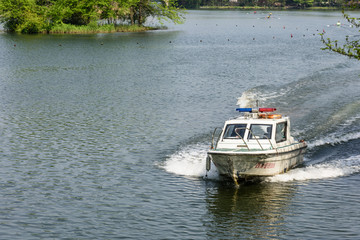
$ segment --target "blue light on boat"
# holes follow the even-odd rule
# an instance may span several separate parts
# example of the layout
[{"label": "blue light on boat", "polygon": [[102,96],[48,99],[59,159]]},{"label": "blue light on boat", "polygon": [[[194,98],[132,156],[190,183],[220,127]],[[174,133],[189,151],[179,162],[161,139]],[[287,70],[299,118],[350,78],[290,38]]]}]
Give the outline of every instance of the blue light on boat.
[{"label": "blue light on boat", "polygon": [[236,111],[243,112],[252,112],[252,108],[237,108]]}]

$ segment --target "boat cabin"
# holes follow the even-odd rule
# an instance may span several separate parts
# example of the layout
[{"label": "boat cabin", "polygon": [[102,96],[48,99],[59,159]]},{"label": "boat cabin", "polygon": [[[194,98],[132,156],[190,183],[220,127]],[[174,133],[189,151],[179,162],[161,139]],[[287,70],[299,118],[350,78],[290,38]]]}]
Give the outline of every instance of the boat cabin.
[{"label": "boat cabin", "polygon": [[224,150],[228,149],[235,150],[266,150],[275,149],[279,147],[287,145],[293,141],[293,139],[290,135],[290,123],[289,118],[278,114],[270,114],[270,109],[266,109],[269,111],[264,113],[264,109],[259,108],[259,110],[247,109],[248,112],[238,118],[226,121],[215,148],[217,150]]}]

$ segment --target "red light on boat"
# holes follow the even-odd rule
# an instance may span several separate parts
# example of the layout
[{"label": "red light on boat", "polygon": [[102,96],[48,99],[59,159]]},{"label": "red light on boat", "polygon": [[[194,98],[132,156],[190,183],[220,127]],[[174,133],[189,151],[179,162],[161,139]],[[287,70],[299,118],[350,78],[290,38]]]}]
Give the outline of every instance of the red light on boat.
[{"label": "red light on boat", "polygon": [[259,108],[259,112],[272,112],[276,111],[276,108]]}]

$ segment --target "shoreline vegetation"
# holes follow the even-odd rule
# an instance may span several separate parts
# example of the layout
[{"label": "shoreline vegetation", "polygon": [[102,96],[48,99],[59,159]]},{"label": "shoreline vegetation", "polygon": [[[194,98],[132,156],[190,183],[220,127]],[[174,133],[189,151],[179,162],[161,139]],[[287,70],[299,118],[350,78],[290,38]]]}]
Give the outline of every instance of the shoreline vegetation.
[{"label": "shoreline vegetation", "polygon": [[[57,25],[52,28],[52,30],[45,32],[39,32],[36,34],[87,34],[108,33],[112,33],[121,32],[126,33],[143,32],[157,30],[167,29],[167,27],[163,26],[158,26],[152,27],[148,26],[128,25],[109,24],[103,25],[93,26],[89,25],[79,26],[68,24],[63,24],[61,25]],[[9,31],[0,29],[0,33],[5,33]]]},{"label": "shoreline vegetation", "polygon": [[109,24],[102,25],[94,24],[85,25],[79,26],[68,24],[63,24],[59,25],[55,25],[50,31],[44,32],[40,32],[38,33],[49,34],[87,34],[104,33],[127,32],[142,32],[161,29],[162,29],[166,28],[162,26],[154,27],[147,26],[131,25]]},{"label": "shoreline vegetation", "polygon": [[[90,25],[83,25],[79,26],[70,24],[58,24],[60,25],[55,25],[49,30],[39,31],[35,33],[29,33],[32,34],[86,34],[109,33],[124,32],[128,33],[143,32],[157,30],[167,29],[167,26],[145,26],[131,25],[111,24],[97,25],[99,24],[94,25],[88,24]],[[0,29],[0,33],[16,33],[27,34],[23,32],[13,31],[9,31],[5,29]]]},{"label": "shoreline vegetation", "polygon": [[[176,24],[180,24],[184,22],[185,9],[178,7],[177,0],[104,0],[100,1],[90,0],[85,0],[81,1],[75,0],[0,0],[0,23],[2,23],[5,32],[10,32],[26,34],[51,33],[98,33],[121,32],[139,32],[160,29],[164,28],[163,21],[168,21]],[[158,26],[144,26],[148,18],[157,19]]]}]

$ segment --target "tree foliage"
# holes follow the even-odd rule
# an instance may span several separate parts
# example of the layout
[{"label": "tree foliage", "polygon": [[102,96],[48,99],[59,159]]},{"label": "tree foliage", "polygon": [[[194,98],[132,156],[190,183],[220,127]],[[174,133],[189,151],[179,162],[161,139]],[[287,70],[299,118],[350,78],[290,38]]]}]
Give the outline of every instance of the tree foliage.
[{"label": "tree foliage", "polygon": [[154,0],[0,0],[0,21],[3,23],[6,30],[12,32],[32,33],[43,32],[48,32],[55,26],[65,24],[69,24],[79,26],[102,23],[103,24],[118,24],[118,23],[135,25],[136,24],[142,26],[148,17],[157,17],[161,23],[164,19],[178,23],[184,22],[184,10],[177,6],[176,0],[162,0],[158,1]]},{"label": "tree foliage", "polygon": [[[323,43],[324,43],[326,47],[322,48],[322,50],[328,50],[350,57],[348,58],[353,58],[359,60],[360,60],[360,45],[359,43],[360,39],[352,39],[354,38],[347,35],[341,45],[338,40],[332,40],[329,38],[324,39],[325,33],[323,33],[319,35],[321,35],[321,39]],[[351,17],[347,14],[346,14],[344,9],[342,10],[343,16],[352,27],[359,28],[360,26],[360,18],[357,18]],[[352,8],[359,8],[359,5],[353,5],[352,3]]]}]

